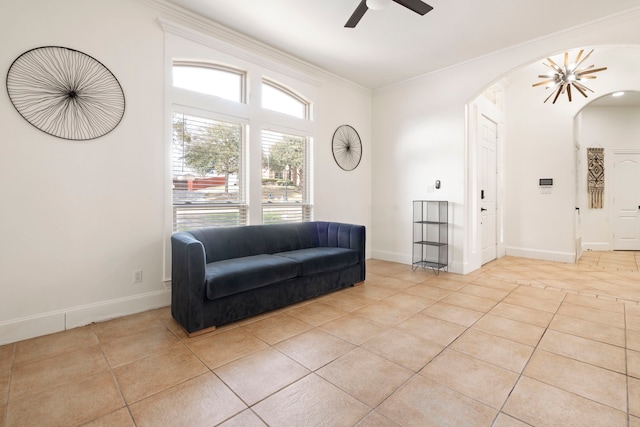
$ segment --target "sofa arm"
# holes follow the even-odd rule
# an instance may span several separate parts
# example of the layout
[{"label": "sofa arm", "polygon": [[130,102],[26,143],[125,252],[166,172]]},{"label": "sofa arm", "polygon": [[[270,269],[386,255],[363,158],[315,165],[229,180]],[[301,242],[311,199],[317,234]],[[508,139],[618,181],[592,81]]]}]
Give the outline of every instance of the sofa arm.
[{"label": "sofa arm", "polygon": [[361,274],[360,281],[364,281],[366,274],[365,256],[366,242],[366,228],[361,225],[350,224],[334,222],[316,222],[320,246],[339,247],[352,249],[358,252],[359,262],[361,269]]},{"label": "sofa arm", "polygon": [[171,240],[172,264],[172,306],[172,315],[189,333],[202,329],[203,325],[203,305],[205,297],[205,252],[203,244],[189,233],[183,232],[177,232],[172,235]]}]

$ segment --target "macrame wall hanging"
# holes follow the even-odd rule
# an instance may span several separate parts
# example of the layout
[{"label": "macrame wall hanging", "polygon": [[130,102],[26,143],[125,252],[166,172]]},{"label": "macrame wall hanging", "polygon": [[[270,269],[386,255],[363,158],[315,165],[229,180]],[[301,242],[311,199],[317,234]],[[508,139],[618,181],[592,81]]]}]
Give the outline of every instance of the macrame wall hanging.
[{"label": "macrame wall hanging", "polygon": [[589,208],[599,209],[603,208],[604,200],[604,148],[587,148],[588,160],[588,181],[589,203]]}]

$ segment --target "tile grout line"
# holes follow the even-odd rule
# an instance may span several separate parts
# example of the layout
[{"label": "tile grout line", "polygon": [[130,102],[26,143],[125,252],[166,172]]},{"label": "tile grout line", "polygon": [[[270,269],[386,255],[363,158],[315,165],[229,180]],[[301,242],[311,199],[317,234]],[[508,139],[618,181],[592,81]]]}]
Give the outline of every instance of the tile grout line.
[{"label": "tile grout line", "polygon": [[[430,364],[433,360],[437,359],[440,355],[458,340],[462,336],[470,330],[493,309],[507,298],[514,292],[522,286],[517,283],[512,283],[517,286],[510,291],[503,297],[495,302],[491,308],[485,312],[476,320],[472,323],[452,341],[448,344],[421,368],[414,372],[413,375],[402,384],[392,393],[383,400],[374,410],[376,409],[396,393],[408,382],[416,376],[420,375],[420,371]],[[464,396],[482,405],[494,410],[496,409],[482,402],[471,396],[451,388],[447,385],[436,380],[432,380],[457,394]],[[497,409],[496,415],[492,423],[493,424],[502,411],[505,404],[519,380],[521,375],[520,374],[517,381],[514,384],[502,405],[500,409]],[[456,294],[469,285],[480,286],[490,289],[495,289],[490,287],[477,284],[473,282],[479,278],[474,278],[471,282],[467,282],[464,286],[457,290],[453,291],[450,295]],[[506,369],[492,363],[477,359],[494,366],[504,369]],[[447,296],[433,303],[442,302]],[[465,295],[478,296],[476,295],[462,293]],[[507,338],[499,337],[510,341],[514,341]],[[473,356],[467,355],[468,357],[477,358]],[[501,279],[495,279],[495,280],[505,281]],[[489,333],[487,334],[495,336],[494,334]],[[466,307],[459,306],[459,307],[466,308]],[[432,317],[427,315],[425,316]]]},{"label": "tile grout line", "polygon": [[[523,422],[525,421],[520,420],[512,415],[502,412],[505,406],[523,375],[525,369],[536,350],[539,343],[546,332],[546,327],[545,330],[538,341],[527,361],[523,367],[520,373],[518,373],[518,378],[514,383],[499,409],[497,409],[497,412],[491,425],[495,424],[500,414],[504,414],[508,416]],[[471,325],[469,327],[465,332],[465,333],[469,330],[492,310],[499,304],[503,302],[507,298],[522,286],[528,286],[514,282],[510,282],[517,286],[513,289],[493,306],[493,307]],[[503,338],[515,342],[515,341],[502,337],[498,338]],[[503,369],[507,369],[501,367],[497,365],[493,365],[499,367]],[[452,345],[459,337],[451,343]],[[496,315],[494,314],[494,316],[503,317]],[[494,363],[486,362],[488,363],[492,364]],[[493,334],[488,333],[492,336]]]},{"label": "tile grout line", "polygon": [[[503,410],[508,401],[516,387],[523,377],[529,378],[524,373],[531,360],[538,349],[538,347],[549,329],[550,326],[557,315],[559,310],[561,306],[564,302],[568,294],[565,293],[560,303],[553,314],[553,315],[549,322],[545,328],[534,348],[518,376],[518,378],[508,395],[500,409],[499,413],[503,413],[520,421],[527,423],[523,420],[521,420],[513,415],[503,412]],[[533,379],[537,381],[539,380]]]},{"label": "tile grout line", "polygon": [[[236,391],[219,376],[215,373],[213,368],[210,368],[204,360],[189,346],[187,342],[179,337],[172,329],[167,326],[167,328],[193,356],[203,364],[207,369],[209,371],[195,376],[154,394],[156,395],[176,387],[201,376],[205,375],[209,372],[213,375],[235,396],[246,406],[246,409],[232,415],[228,418],[215,425],[219,425],[229,420],[247,410],[251,410],[260,420],[264,422],[251,408],[237,393]],[[206,333],[205,335],[193,341],[197,341],[206,339]],[[228,332],[227,331],[223,331],[210,335],[213,336]],[[131,413],[131,418],[135,421]],[[242,327],[239,324],[237,328]],[[233,328],[229,331],[237,329]],[[146,399],[152,396],[147,396]],[[265,344],[269,345],[266,341]],[[249,333],[251,331],[245,331]],[[255,338],[259,339],[261,338],[257,337]],[[249,353],[254,354],[255,352]]]},{"label": "tile grout line", "polygon": [[[524,375],[526,364],[520,377],[524,376],[531,379],[564,391],[585,400],[620,411],[619,409],[604,403],[582,395],[570,390],[566,390],[555,385],[541,380]],[[626,333],[626,316],[625,319],[625,325],[624,329],[625,335],[625,343],[624,347],[625,353],[625,373],[620,375],[625,375],[627,387],[626,393],[627,399],[627,420],[630,419],[628,386],[629,378],[626,364],[627,362]],[[568,294],[565,293],[565,295],[549,324],[545,329],[545,332],[539,341],[527,363],[527,366],[534,354],[538,349],[539,343],[549,329],[549,327],[558,314],[558,312],[563,303],[572,304],[569,302],[565,301]],[[572,357],[560,355],[558,356],[566,357],[572,360],[592,366],[598,366]],[[608,371],[620,374],[620,373],[614,370],[613,371],[607,368],[599,367]],[[624,303],[623,308],[626,312],[626,306]],[[616,345],[605,343],[617,347],[621,347]],[[590,308],[592,307],[584,306],[586,308]],[[553,354],[558,354],[554,352],[550,352]],[[540,350],[544,352],[548,350]],[[600,341],[594,340],[597,342],[602,342]],[[584,338],[590,340],[590,338]]]},{"label": "tile grout line", "polygon": [[[499,412],[501,412],[508,399],[515,388],[515,385],[520,382],[521,378],[527,375],[524,375],[524,370],[525,372],[527,366],[531,360],[534,354],[538,349],[539,344],[544,337],[548,330],[551,324],[558,314],[560,308],[566,301],[566,299],[569,294],[568,290],[561,289],[553,289],[564,293],[562,300],[555,311],[552,318],[546,327],[544,332],[541,336],[532,353],[519,376],[518,380],[512,389]],[[562,389],[560,389],[584,399],[606,406],[610,406],[594,400],[580,395],[574,392]],[[626,343],[625,346],[625,361],[627,356],[626,353]],[[548,384],[543,381],[542,382],[556,388],[553,384]],[[631,412],[627,411],[627,419],[629,419],[629,413]],[[626,379],[628,384],[628,375],[625,374]],[[628,386],[627,389],[627,400],[629,399],[628,392]],[[625,324],[625,338],[626,336],[626,323]],[[626,304],[624,304],[624,308],[626,311]],[[505,413],[505,415],[514,416]],[[541,380],[533,379],[537,381]],[[541,289],[548,288],[546,287]],[[576,359],[570,358],[574,360]],[[522,285],[524,284],[519,284]],[[591,307],[586,307],[589,308]],[[587,362],[582,362],[585,363]],[[617,408],[612,408],[615,409]],[[625,321],[626,322],[626,318]]]},{"label": "tile grout line", "polygon": [[626,304],[623,304],[624,322],[624,332],[625,330],[624,339],[624,345],[625,367],[626,393],[627,415],[627,427],[631,427],[631,408],[630,404],[629,373],[628,358],[629,352],[627,340],[627,309]]}]

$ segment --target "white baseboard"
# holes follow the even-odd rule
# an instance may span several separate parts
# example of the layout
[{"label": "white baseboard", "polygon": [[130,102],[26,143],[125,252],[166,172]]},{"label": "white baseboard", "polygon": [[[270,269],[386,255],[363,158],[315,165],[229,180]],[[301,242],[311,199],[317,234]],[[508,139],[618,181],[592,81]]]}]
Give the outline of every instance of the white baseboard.
[{"label": "white baseboard", "polygon": [[582,246],[583,252],[588,251],[611,251],[613,250],[613,246],[611,243],[607,242],[583,242]]},{"label": "white baseboard", "polygon": [[96,322],[103,321],[170,305],[171,301],[171,290],[162,290],[133,296],[86,305],[66,309],[23,318],[0,322],[0,345],[10,343],[66,330]]},{"label": "white baseboard", "polygon": [[[394,262],[408,265],[412,265],[412,260],[411,255],[399,254],[399,253],[384,251],[377,251],[373,250],[372,253],[372,258],[385,261]],[[460,274],[464,274],[464,266],[462,263],[454,262],[450,262],[447,271],[454,273]]]},{"label": "white baseboard", "polygon": [[576,254],[571,252],[567,252],[549,251],[527,248],[512,247],[506,246],[505,251],[506,255],[511,256],[544,260],[567,263],[575,263],[575,258]]},{"label": "white baseboard", "polygon": [[412,264],[411,256],[409,255],[386,251],[380,251],[372,250],[372,258],[385,261],[393,262],[410,265]]},{"label": "white baseboard", "polygon": [[26,339],[58,332],[65,330],[65,313],[60,312],[50,313],[13,320],[0,323],[0,345],[6,344]]}]

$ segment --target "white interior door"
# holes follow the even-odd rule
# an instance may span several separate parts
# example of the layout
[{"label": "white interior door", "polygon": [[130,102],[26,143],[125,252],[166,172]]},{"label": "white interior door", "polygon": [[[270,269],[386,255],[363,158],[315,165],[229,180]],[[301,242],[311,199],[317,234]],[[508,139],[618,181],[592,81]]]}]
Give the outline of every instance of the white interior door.
[{"label": "white interior door", "polygon": [[574,187],[575,193],[575,204],[576,204],[574,216],[575,232],[575,255],[576,253],[575,261],[579,260],[582,255],[582,238],[580,208],[579,209],[581,190],[579,179],[581,168],[581,162],[580,149],[579,145],[575,145],[574,147],[575,177]]},{"label": "white interior door", "polygon": [[497,206],[496,202],[497,194],[497,124],[481,114],[479,122],[479,175],[480,205],[481,209],[480,218],[481,225],[480,226],[482,261],[482,265],[497,258]]},{"label": "white interior door", "polygon": [[614,152],[613,195],[613,202],[612,206],[614,214],[613,216],[614,250],[640,250],[640,186],[637,185],[640,181],[640,152]]}]

